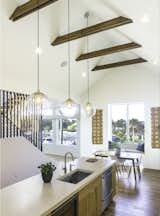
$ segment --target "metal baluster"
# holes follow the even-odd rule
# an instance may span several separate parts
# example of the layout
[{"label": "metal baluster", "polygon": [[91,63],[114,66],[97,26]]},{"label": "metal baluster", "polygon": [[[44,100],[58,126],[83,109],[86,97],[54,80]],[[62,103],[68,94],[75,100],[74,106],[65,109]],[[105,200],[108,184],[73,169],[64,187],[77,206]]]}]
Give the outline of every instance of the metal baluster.
[{"label": "metal baluster", "polygon": [[14,118],[13,125],[13,133],[15,138],[16,131],[15,128],[16,130],[15,126],[16,122],[15,124],[15,115],[16,109],[15,111],[16,105],[16,95],[17,94],[13,93],[13,120]]},{"label": "metal baluster", "polygon": [[19,97],[19,124],[20,132],[20,136],[22,136],[22,94],[20,94]]},{"label": "metal baluster", "polygon": [[30,106],[31,116],[31,141],[33,144],[33,105],[31,101],[31,108]]},{"label": "metal baluster", "polygon": [[33,141],[35,146],[35,105],[32,101],[33,107],[33,134],[34,140]]},{"label": "metal baluster", "polygon": [[18,94],[16,94],[16,136],[18,136],[19,135],[18,130],[18,119],[19,121],[18,116]]},{"label": "metal baluster", "polygon": [[4,138],[6,133],[5,120],[5,93],[7,92],[3,91],[3,138]]},{"label": "metal baluster", "polygon": [[43,151],[42,140],[42,105],[41,107],[41,113],[39,123],[40,131],[39,129],[40,133],[40,150]]},{"label": "metal baluster", "polygon": [[26,129],[27,139],[28,137],[28,104],[27,102],[26,109]]},{"label": "metal baluster", "polygon": [[24,94],[22,94],[21,99],[22,107],[21,120],[21,130],[24,137]]},{"label": "metal baluster", "polygon": [[8,126],[9,128],[8,123],[8,90],[6,93],[6,137],[8,137]]},{"label": "metal baluster", "polygon": [[0,138],[4,137],[3,136],[3,112],[2,114],[3,110],[3,100],[2,102],[3,96],[3,91],[0,90]]},{"label": "metal baluster", "polygon": [[13,103],[12,98],[12,92],[10,92],[10,137],[12,137],[12,123],[13,125],[12,120],[12,110],[13,106],[12,108]]}]

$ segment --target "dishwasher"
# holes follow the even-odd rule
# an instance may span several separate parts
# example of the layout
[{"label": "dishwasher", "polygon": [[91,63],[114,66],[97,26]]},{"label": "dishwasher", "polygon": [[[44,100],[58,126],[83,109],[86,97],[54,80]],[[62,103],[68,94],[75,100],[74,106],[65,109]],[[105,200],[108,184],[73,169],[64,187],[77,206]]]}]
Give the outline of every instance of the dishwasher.
[{"label": "dishwasher", "polygon": [[103,172],[102,179],[102,211],[104,211],[109,205],[112,200],[112,194],[113,190],[112,183],[112,168],[111,168],[108,170],[104,173]]}]

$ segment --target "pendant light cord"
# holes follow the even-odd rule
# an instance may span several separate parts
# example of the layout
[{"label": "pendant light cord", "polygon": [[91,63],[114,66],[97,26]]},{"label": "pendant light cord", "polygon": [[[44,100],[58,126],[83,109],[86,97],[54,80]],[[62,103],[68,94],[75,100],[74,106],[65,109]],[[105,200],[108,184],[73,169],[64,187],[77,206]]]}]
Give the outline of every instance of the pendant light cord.
[{"label": "pendant light cord", "polygon": [[68,98],[70,98],[70,87],[71,89],[70,85],[71,83],[70,76],[71,78],[70,74],[71,70],[70,72],[71,69],[71,65],[70,58],[71,55],[70,54],[70,35],[69,37],[70,31],[70,0],[68,0]]},{"label": "pendant light cord", "polygon": [[[90,79],[89,66],[89,61],[87,58],[87,80],[88,94],[88,103],[90,100],[90,91],[89,87]],[[87,54],[89,51],[89,42],[88,35],[86,39],[88,40],[86,40],[87,42]],[[88,26],[88,15],[87,17],[87,28]]]},{"label": "pendant light cord", "polygon": [[[40,68],[39,63],[40,65],[40,59],[39,61],[40,55],[39,57],[40,53],[39,54],[40,50],[40,46],[39,48],[40,44],[40,32],[39,17],[39,8],[37,11],[37,91],[40,91],[40,85],[39,87],[40,77],[39,72]],[[37,0],[37,5],[39,5],[39,0]]]}]

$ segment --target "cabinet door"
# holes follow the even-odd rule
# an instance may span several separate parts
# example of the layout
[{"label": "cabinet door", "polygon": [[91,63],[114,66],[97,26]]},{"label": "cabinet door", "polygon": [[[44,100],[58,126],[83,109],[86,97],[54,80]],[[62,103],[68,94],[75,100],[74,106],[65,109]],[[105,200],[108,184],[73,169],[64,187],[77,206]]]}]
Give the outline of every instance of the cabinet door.
[{"label": "cabinet door", "polygon": [[101,177],[99,177],[94,181],[92,182],[83,189],[80,191],[79,196],[79,208],[78,206],[79,212],[79,216],[97,216],[101,215],[102,204],[101,203],[102,190],[101,181]]},{"label": "cabinet door", "polygon": [[113,187],[112,199],[116,194],[116,170],[114,165],[112,168],[112,189]]}]

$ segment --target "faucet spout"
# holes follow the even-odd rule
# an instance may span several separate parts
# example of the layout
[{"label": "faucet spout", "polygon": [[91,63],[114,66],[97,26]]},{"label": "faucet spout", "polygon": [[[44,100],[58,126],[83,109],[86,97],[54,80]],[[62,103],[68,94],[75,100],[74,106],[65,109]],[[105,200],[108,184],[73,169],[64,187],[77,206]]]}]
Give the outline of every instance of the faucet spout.
[{"label": "faucet spout", "polygon": [[70,156],[71,156],[72,160],[73,161],[74,161],[74,157],[72,153],[71,152],[67,152],[65,155],[64,164],[64,172],[67,173],[67,157]]}]

